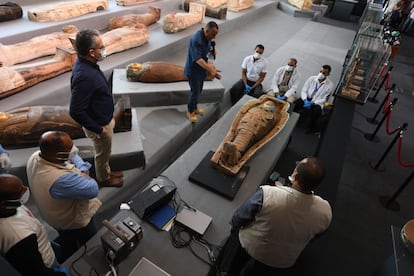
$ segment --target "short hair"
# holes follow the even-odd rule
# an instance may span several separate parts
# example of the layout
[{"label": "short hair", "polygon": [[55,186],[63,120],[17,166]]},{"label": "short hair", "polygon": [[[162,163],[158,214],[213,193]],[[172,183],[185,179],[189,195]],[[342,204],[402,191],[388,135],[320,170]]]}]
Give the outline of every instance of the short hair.
[{"label": "short hair", "polygon": [[328,70],[329,74],[331,71],[331,66],[329,65],[324,65],[321,67],[327,70]]},{"label": "short hair", "polygon": [[261,44],[257,44],[254,49],[258,48],[264,50],[264,46]]},{"label": "short hair", "polygon": [[217,28],[217,30],[219,29],[218,24],[214,21],[210,21],[205,25],[205,29],[207,30],[210,29]]},{"label": "short hair", "polygon": [[321,162],[317,159],[313,157],[307,157],[305,162],[300,162],[296,168],[297,176],[297,180],[300,186],[306,191],[311,191],[319,185],[322,181],[325,175],[325,170]]},{"label": "short hair", "polygon": [[97,46],[96,37],[100,36],[100,32],[94,29],[86,29],[78,32],[76,36],[76,42],[75,40],[76,45],[76,49],[79,55],[81,56],[85,56],[88,54],[89,50],[96,47]]}]

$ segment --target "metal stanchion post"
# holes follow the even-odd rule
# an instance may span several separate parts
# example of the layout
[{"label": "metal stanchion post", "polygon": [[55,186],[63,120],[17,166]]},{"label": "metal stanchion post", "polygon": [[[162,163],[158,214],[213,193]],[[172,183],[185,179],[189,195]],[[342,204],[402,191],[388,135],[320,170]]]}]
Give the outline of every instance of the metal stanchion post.
[{"label": "metal stanchion post", "polygon": [[385,82],[388,77],[388,73],[389,75],[393,68],[392,64],[389,69],[386,74],[385,74],[383,79],[379,87],[378,87],[376,92],[373,97],[368,98],[368,102],[369,101],[373,103],[377,103],[379,101],[376,98],[378,94]]},{"label": "metal stanchion post", "polygon": [[378,124],[378,121],[376,119],[378,115],[383,108],[388,98],[393,92],[395,89],[396,85],[394,82],[391,87],[387,94],[384,98],[383,102],[382,103],[376,112],[374,116],[375,117],[370,118],[366,118],[367,122],[374,124]]},{"label": "metal stanchion post", "polygon": [[397,197],[410,182],[413,179],[414,175],[414,170],[413,170],[403,183],[391,197],[385,196],[380,197],[380,201],[381,203],[384,207],[394,211],[399,211],[400,209],[399,203],[394,200],[397,198]]},{"label": "metal stanchion post", "polygon": [[398,98],[394,98],[388,107],[385,114],[384,115],[381,120],[374,132],[371,134],[368,133],[364,134],[364,137],[369,140],[376,143],[379,142],[379,139],[376,135],[378,131],[387,117],[390,111],[392,106],[397,102]]},{"label": "metal stanchion post", "polygon": [[383,154],[380,159],[374,167],[371,162],[372,161],[369,161],[369,165],[374,169],[378,171],[383,171],[386,169],[383,167],[379,168],[381,164],[399,138],[401,134],[405,131],[408,125],[407,123],[403,123],[403,124],[400,128],[400,129],[388,147]]}]

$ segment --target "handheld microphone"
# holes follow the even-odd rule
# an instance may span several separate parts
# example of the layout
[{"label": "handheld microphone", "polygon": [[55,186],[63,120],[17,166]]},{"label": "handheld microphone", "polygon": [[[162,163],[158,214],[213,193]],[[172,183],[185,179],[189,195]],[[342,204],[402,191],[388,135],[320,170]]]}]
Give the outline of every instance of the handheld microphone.
[{"label": "handheld microphone", "polygon": [[216,45],[215,41],[211,41],[211,47],[212,47],[210,52],[211,52],[212,55],[214,60],[216,59],[215,49],[215,45]]}]

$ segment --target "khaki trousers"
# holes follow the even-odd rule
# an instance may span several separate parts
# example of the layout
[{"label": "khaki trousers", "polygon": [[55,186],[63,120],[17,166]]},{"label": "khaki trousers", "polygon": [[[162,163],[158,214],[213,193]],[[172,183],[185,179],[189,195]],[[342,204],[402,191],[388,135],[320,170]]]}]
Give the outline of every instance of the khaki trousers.
[{"label": "khaki trousers", "polygon": [[93,141],[95,153],[95,158],[94,158],[96,177],[99,182],[109,179],[111,171],[109,164],[109,160],[111,156],[112,140],[113,134],[113,130],[115,125],[115,121],[113,118],[107,125],[103,126],[107,132],[107,136],[99,138],[97,134],[84,128],[83,129],[85,135]]}]

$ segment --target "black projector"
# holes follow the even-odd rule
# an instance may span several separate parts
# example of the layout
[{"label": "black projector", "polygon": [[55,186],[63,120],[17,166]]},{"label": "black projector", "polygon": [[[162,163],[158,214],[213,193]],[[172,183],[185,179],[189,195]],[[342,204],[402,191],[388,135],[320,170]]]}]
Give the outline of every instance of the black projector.
[{"label": "black projector", "polygon": [[128,203],[132,210],[142,219],[146,218],[155,210],[159,207],[164,205],[168,203],[171,199],[175,193],[176,187],[171,180],[163,176],[159,176],[151,181],[147,188],[135,195]]}]

